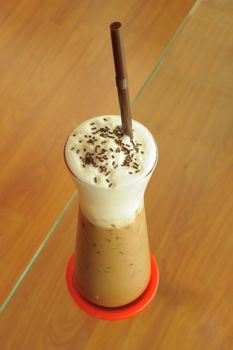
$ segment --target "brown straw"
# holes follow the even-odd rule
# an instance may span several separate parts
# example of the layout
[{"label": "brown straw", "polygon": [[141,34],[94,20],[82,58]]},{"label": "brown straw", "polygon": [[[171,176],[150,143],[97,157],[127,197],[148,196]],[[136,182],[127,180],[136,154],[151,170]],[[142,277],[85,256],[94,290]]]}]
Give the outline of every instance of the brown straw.
[{"label": "brown straw", "polygon": [[125,134],[128,135],[133,141],[132,125],[131,112],[129,96],[127,75],[125,55],[122,41],[120,27],[121,29],[121,22],[114,22],[110,25],[112,45],[114,60],[116,76],[116,83],[118,92],[118,96],[121,114],[122,126]]}]

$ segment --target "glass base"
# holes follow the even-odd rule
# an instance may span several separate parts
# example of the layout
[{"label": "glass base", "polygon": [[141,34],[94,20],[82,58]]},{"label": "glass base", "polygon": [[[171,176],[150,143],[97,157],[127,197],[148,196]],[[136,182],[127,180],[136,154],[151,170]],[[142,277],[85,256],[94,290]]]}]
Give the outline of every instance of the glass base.
[{"label": "glass base", "polygon": [[85,312],[92,316],[100,319],[109,320],[119,320],[131,317],[135,315],[141,311],[150,303],[154,296],[157,290],[159,281],[159,271],[157,263],[153,255],[151,253],[151,275],[150,280],[147,287],[143,293],[137,299],[130,303],[126,305],[118,307],[106,307],[100,306],[90,302],[83,297],[78,291],[77,286],[77,282],[73,272],[74,262],[74,255],[71,256],[69,260],[67,265],[66,278],[67,286],[70,294],[75,303]]}]

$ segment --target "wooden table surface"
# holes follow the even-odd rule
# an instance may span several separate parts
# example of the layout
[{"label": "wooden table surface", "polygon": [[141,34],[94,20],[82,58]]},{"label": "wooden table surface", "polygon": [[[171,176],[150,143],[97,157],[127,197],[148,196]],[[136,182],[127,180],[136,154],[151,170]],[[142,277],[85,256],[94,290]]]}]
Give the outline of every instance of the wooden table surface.
[{"label": "wooden table surface", "polygon": [[[77,194],[73,195],[47,236],[46,240],[29,264],[3,310],[0,335],[3,350],[20,349],[81,349],[88,350],[101,349],[128,350],[155,349],[166,350],[233,349],[233,235],[233,196],[233,55],[233,4],[231,0],[205,0],[198,3],[186,18],[176,35],[153,68],[134,102],[133,111],[134,118],[145,124],[156,137],[159,147],[159,162],[146,193],[146,207],[151,251],[155,254],[160,267],[160,282],[157,295],[148,307],[135,317],[127,320],[111,322],[98,320],[90,317],[75,306],[68,293],[65,282],[65,273],[67,261],[74,248],[77,206]],[[58,135],[63,136],[64,123],[57,121]],[[45,205],[44,216],[51,214],[50,209],[46,207],[47,197],[41,197]],[[60,177],[61,168],[56,175],[51,173],[51,177]],[[54,202],[60,200],[53,194]],[[13,258],[17,252],[13,249]],[[74,190],[71,185],[68,189]]]},{"label": "wooden table surface", "polygon": [[119,113],[117,94],[115,86],[114,70],[109,25],[114,20],[122,20],[127,58],[131,99],[135,98],[146,78],[193,4],[195,0],[147,0],[145,5],[145,0],[99,0],[95,1],[87,0],[76,1],[66,0],[2,0],[0,4],[0,130],[1,134],[0,149],[0,223],[1,227],[0,244],[0,303],[3,303],[72,194],[73,187],[61,156],[66,137],[75,126],[89,117],[105,113]]}]

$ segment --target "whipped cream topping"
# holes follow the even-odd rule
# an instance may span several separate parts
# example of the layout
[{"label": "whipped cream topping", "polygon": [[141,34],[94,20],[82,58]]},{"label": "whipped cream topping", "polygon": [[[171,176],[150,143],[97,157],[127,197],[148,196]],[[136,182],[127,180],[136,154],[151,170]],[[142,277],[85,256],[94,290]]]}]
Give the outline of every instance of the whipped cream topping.
[{"label": "whipped cream topping", "polygon": [[146,127],[132,119],[133,135],[133,141],[126,135],[124,135],[121,125],[121,120],[120,116],[110,115],[105,115],[86,120],[81,124],[72,132],[67,141],[65,149],[65,155],[68,166],[75,177],[84,182],[92,185],[96,187],[112,190],[126,187],[136,182],[141,178],[146,176],[151,171],[155,164],[157,159],[157,148],[153,137]]}]

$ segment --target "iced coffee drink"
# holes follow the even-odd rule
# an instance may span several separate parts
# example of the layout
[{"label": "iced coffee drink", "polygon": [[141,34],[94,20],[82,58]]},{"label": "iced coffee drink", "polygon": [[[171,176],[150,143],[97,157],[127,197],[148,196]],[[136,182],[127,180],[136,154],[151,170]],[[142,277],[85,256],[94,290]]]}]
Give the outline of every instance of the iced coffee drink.
[{"label": "iced coffee drink", "polygon": [[80,293],[88,300],[96,304],[108,307],[121,306],[131,302],[141,295],[147,286],[150,278],[150,256],[144,206],[144,192],[157,161],[157,149],[154,139],[148,130],[141,124],[133,120],[133,140],[123,133],[120,116],[111,116],[107,115],[93,118],[86,121],[77,127],[68,138],[65,148],[65,157],[67,165],[74,179],[78,189],[80,207],[79,212],[75,257],[74,271]]}]

